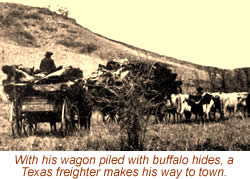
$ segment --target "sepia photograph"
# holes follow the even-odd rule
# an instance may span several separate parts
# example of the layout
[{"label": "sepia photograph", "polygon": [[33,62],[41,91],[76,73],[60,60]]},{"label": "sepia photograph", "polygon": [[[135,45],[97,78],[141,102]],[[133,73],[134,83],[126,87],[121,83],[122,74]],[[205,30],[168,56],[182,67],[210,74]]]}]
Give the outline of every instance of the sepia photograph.
[{"label": "sepia photograph", "polygon": [[0,0],[0,151],[250,151],[250,145],[250,29],[249,23],[250,11],[246,1],[203,1],[197,0],[181,1],[157,0],[159,1],[128,0],[124,1],[112,0],[99,1],[93,0]]}]

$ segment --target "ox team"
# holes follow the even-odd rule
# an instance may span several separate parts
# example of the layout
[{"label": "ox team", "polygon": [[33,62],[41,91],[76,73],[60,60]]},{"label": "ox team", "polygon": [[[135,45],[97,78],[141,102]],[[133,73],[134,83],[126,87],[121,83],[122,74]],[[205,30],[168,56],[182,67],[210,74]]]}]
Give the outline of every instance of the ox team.
[{"label": "ox team", "polygon": [[[177,94],[172,94],[163,101],[166,107],[166,111],[168,114],[168,120],[170,120],[172,115],[173,120],[185,118],[186,120],[190,120],[192,115],[195,115],[195,119],[199,118],[203,121],[210,119],[216,119],[216,112],[219,116],[219,118],[223,119],[227,116],[228,117],[235,117],[236,112],[239,112],[243,118],[248,114],[250,114],[250,94],[247,92],[241,92],[227,93],[217,92],[211,93],[207,92],[203,92],[203,88],[199,87],[196,95],[182,94],[181,90],[177,90]],[[229,114],[226,113],[229,112]]]}]

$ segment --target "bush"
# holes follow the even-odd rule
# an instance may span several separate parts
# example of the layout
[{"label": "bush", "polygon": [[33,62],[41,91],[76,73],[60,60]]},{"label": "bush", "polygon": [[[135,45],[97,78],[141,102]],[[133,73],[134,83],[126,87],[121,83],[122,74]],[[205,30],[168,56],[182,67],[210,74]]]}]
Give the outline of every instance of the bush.
[{"label": "bush", "polygon": [[18,20],[23,19],[24,10],[15,10],[17,9],[14,10],[10,12],[5,16],[4,15],[1,19],[2,24],[7,27],[13,26],[17,26],[16,25],[18,21]]},{"label": "bush", "polygon": [[8,15],[8,16],[18,18],[23,18],[23,12],[16,10],[11,11]]},{"label": "bush", "polygon": [[48,15],[52,15],[55,13],[51,12],[48,8],[39,8],[38,13],[41,14]]},{"label": "bush", "polygon": [[30,33],[23,30],[19,30],[13,33],[13,35],[14,39],[12,40],[15,40],[19,45],[26,46],[37,46],[37,43],[35,37],[31,34]]},{"label": "bush", "polygon": [[69,38],[68,39],[60,40],[59,40],[55,43],[60,44],[66,47],[71,48],[80,48],[80,53],[92,53],[94,51],[98,49],[96,45],[92,43],[85,44],[81,42],[77,41],[73,41],[73,39]]},{"label": "bush", "polygon": [[42,17],[40,15],[36,14],[28,14],[24,15],[24,18],[29,19],[42,20]]},{"label": "bush", "polygon": [[17,36],[21,37],[21,38],[34,41],[35,39],[31,34],[25,31],[19,31],[15,34],[17,34]]},{"label": "bush", "polygon": [[60,23],[61,28],[69,28],[69,25],[62,23]]},{"label": "bush", "polygon": [[68,39],[60,40],[59,40],[55,43],[60,44],[64,46],[67,47],[75,48],[80,47],[84,45],[83,43],[77,41],[73,41],[73,39],[69,38]]},{"label": "bush", "polygon": [[57,31],[57,28],[55,28],[47,26],[43,26],[39,28],[41,29],[40,30],[44,31],[55,32]]},{"label": "bush", "polygon": [[4,16],[2,15],[0,15],[0,22],[3,22],[4,18]]},{"label": "bush", "polygon": [[15,26],[17,23],[15,18],[11,16],[7,15],[9,16],[7,16],[1,20],[2,24],[7,27],[9,27],[13,25]]},{"label": "bush", "polygon": [[26,27],[28,27],[30,24],[27,22],[25,22],[22,24]]},{"label": "bush", "polygon": [[91,53],[96,50],[97,50],[97,46],[95,44],[91,43],[87,44],[83,44],[80,50],[80,53]]},{"label": "bush", "polygon": [[77,32],[78,31],[72,30],[67,30],[69,33],[76,34]]},{"label": "bush", "polygon": [[63,16],[64,17],[68,17],[69,11],[67,8],[64,8],[62,7],[58,9],[57,12],[58,14]]}]

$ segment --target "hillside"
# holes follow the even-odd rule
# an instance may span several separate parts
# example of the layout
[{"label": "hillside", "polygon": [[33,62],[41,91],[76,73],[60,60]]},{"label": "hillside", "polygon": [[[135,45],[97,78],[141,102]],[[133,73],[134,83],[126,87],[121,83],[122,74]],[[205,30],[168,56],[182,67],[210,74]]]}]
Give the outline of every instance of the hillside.
[{"label": "hillside", "polygon": [[[164,56],[135,47],[124,43],[109,39],[93,32],[80,25],[73,19],[60,15],[45,8],[30,7],[18,4],[6,3],[0,3],[0,9],[2,13],[0,15],[0,48],[1,46],[0,56],[1,62],[0,67],[4,64],[22,64],[25,66],[38,68],[41,60],[47,50],[54,51],[53,59],[55,60],[56,65],[70,65],[81,68],[86,76],[97,69],[98,64],[104,64],[108,60],[115,58],[118,59],[122,58],[143,60],[151,63],[157,61],[167,63],[172,70],[178,74],[178,79],[182,80],[184,92],[194,92],[197,87],[201,86],[210,91],[216,91],[220,90],[227,91],[247,91],[250,87],[250,68],[246,68],[231,70],[226,70],[213,67],[208,67],[190,63],[170,57]],[[0,80],[2,81],[5,77],[0,71]]]}]

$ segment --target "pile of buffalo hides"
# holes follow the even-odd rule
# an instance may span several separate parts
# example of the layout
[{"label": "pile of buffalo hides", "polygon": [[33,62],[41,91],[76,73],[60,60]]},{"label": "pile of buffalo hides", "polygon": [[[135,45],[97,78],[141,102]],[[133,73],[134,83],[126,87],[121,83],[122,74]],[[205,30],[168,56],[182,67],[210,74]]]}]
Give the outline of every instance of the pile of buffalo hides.
[{"label": "pile of buffalo hides", "polygon": [[95,106],[101,107],[110,106],[117,106],[118,103],[119,105],[119,92],[123,87],[124,83],[123,83],[128,77],[129,79],[130,72],[126,67],[128,62],[127,60],[123,60],[118,62],[111,60],[113,61],[108,61],[106,65],[99,65],[98,69],[96,72],[92,73],[92,75],[86,79],[86,86],[88,87],[88,91],[91,98],[92,104]]},{"label": "pile of buffalo hides", "polygon": [[58,67],[57,70],[49,74],[46,74],[38,70],[34,70],[34,68],[26,68],[21,65],[5,65],[2,67],[2,71],[7,75],[7,79],[3,81],[4,85],[6,83],[14,82],[12,83],[41,83],[45,84],[47,83],[49,84],[55,82],[55,83],[60,82],[82,78],[83,78],[83,71],[78,68],[73,68],[72,66],[66,67]]},{"label": "pile of buffalo hides", "polygon": [[34,70],[34,68],[28,68],[24,67],[21,65],[6,65],[2,66],[2,71],[7,75],[6,79],[2,81],[4,87],[4,91],[8,94],[9,92],[9,88],[7,88],[11,85],[16,85],[20,86],[20,85],[24,86],[31,85],[37,86],[42,85],[47,85],[53,87],[53,83],[55,88],[55,84],[73,82],[78,79],[82,79],[83,77],[83,73],[81,69],[77,68],[73,68],[72,66],[64,67],[64,68],[61,66],[57,68],[54,72],[47,74],[38,70]]},{"label": "pile of buffalo hides", "polygon": [[116,61],[114,60],[108,61],[106,65],[99,65],[98,70],[90,76],[87,80],[87,85],[93,101],[96,101],[96,105],[103,106],[113,104],[117,105],[119,102],[119,96],[122,92],[124,88],[132,87],[136,87],[141,90],[146,99],[154,102],[155,103],[162,101],[164,97],[171,94],[176,92],[177,88],[181,87],[181,81],[176,81],[177,74],[172,72],[168,67],[168,65],[161,63],[148,63],[141,61],[135,61],[124,59],[125,60]]}]

